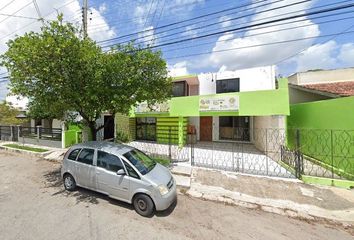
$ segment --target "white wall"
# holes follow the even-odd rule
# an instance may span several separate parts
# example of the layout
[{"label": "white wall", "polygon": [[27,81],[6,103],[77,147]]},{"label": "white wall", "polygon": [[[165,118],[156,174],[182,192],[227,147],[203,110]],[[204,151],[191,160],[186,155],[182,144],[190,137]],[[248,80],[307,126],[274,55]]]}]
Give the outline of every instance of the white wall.
[{"label": "white wall", "polygon": [[325,83],[337,82],[354,81],[354,68],[347,68],[343,69],[327,70],[302,72],[289,76],[289,83],[295,84],[298,85],[308,84]]},{"label": "white wall", "polygon": [[199,91],[200,95],[212,94],[216,94],[216,81],[218,80],[234,78],[240,78],[240,92],[246,91],[267,90],[275,89],[275,70],[274,66],[264,66],[266,67],[261,67],[245,69],[233,71],[221,71],[217,73],[204,73],[198,75],[199,81]]},{"label": "white wall", "polygon": [[198,117],[190,117],[188,118],[188,122],[190,125],[194,125],[196,129],[196,134],[198,142],[200,139],[200,118]]}]

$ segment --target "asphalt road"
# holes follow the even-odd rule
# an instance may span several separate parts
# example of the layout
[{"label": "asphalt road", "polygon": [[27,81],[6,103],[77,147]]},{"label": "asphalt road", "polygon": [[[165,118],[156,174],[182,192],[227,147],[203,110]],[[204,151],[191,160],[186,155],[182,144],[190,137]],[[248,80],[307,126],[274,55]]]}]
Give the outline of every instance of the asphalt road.
[{"label": "asphalt road", "polygon": [[5,240],[18,239],[108,239],[205,239],[269,239],[273,240],[282,239],[324,239],[353,239],[352,235],[342,227],[327,223],[309,222],[285,217],[256,210],[252,210],[194,199],[182,195],[178,195],[178,204],[167,211],[158,213],[151,218],[144,218],[136,214],[131,206],[90,191],[82,189],[72,193],[66,192],[63,188],[59,173],[60,164],[38,159],[23,155],[11,154],[0,150],[0,238]]}]

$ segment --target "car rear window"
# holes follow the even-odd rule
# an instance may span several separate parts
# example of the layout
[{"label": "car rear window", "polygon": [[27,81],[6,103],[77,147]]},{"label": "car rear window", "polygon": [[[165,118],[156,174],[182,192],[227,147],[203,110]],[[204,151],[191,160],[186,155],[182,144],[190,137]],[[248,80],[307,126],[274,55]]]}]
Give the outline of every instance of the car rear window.
[{"label": "car rear window", "polygon": [[94,151],[94,149],[86,149],[84,148],[80,153],[79,157],[78,157],[77,161],[83,163],[90,165],[94,164],[93,163]]},{"label": "car rear window", "polygon": [[71,151],[68,157],[68,159],[72,160],[76,160],[77,157],[81,149],[73,149],[75,150]]}]

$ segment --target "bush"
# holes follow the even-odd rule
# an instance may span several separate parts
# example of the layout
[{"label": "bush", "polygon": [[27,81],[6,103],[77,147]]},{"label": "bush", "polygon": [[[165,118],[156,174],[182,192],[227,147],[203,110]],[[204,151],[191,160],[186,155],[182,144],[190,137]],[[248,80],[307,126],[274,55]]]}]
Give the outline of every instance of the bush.
[{"label": "bush", "polygon": [[131,139],[129,135],[129,134],[126,133],[121,131],[117,131],[116,133],[116,137],[115,141],[118,142],[126,143],[131,141]]}]

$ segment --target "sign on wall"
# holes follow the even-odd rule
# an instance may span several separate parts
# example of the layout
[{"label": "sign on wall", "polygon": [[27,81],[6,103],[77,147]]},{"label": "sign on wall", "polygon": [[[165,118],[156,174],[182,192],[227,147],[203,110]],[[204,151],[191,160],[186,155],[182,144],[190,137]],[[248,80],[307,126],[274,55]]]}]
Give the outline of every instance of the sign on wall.
[{"label": "sign on wall", "polygon": [[153,105],[149,105],[145,102],[139,104],[135,109],[135,113],[165,113],[169,112],[170,108],[170,103],[171,102],[167,101],[162,103],[157,103]]},{"label": "sign on wall", "polygon": [[239,109],[239,96],[223,96],[221,97],[201,97],[199,101],[199,111],[238,111]]}]

